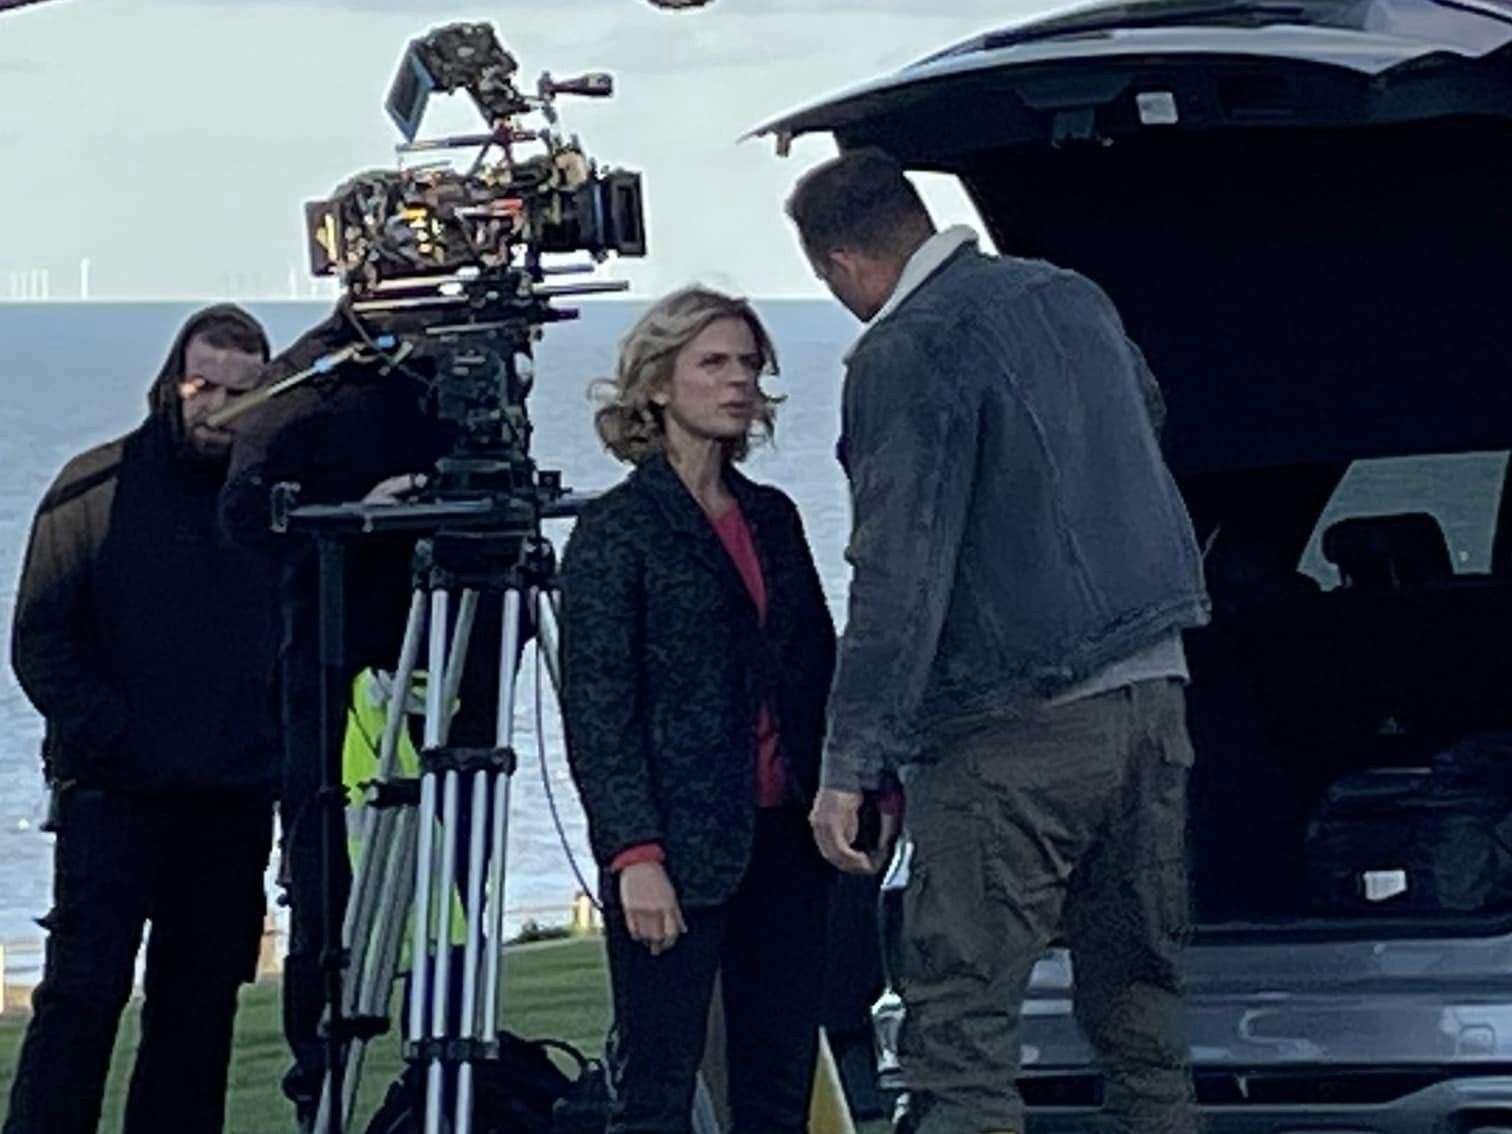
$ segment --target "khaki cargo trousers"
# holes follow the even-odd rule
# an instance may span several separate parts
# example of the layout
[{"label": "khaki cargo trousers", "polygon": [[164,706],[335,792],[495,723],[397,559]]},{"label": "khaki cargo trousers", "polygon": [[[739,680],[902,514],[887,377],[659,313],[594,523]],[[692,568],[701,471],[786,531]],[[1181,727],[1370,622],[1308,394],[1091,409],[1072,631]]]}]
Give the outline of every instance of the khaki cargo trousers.
[{"label": "khaki cargo trousers", "polygon": [[1188,918],[1185,856],[1186,782],[1193,755],[1186,728],[1184,687],[1175,680],[1156,680],[1017,716],[964,722],[904,772],[913,855],[902,903],[902,950],[896,982],[907,1011],[899,1037],[899,1059],[914,1107],[908,1126],[922,1134],[965,1134],[1024,1130],[1023,1104],[1014,1085],[1020,1069],[1020,1015],[1030,971],[1051,941],[1064,941],[1071,950],[1075,977],[1074,1015],[1099,1055],[1105,1079],[1104,1129],[1135,1134],[1187,1134],[1197,1130],[1181,1009],[1178,957]]}]

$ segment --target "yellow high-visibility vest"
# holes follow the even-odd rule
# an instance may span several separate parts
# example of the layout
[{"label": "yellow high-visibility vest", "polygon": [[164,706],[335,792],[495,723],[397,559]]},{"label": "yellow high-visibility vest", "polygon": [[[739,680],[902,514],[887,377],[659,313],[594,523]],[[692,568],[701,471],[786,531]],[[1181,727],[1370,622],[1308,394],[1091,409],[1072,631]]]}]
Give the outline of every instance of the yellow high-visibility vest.
[{"label": "yellow high-visibility vest", "polygon": [[[353,681],[343,744],[343,784],[353,805],[361,806],[361,786],[378,777],[380,749],[392,687],[392,677],[369,668],[360,672]],[[419,756],[410,736],[408,715],[423,716],[427,674],[417,670],[412,676],[406,713],[405,727],[401,728],[395,754],[395,773],[400,776],[418,777],[420,768]],[[451,937],[455,944],[466,940],[466,916],[458,891],[454,888],[451,900]],[[349,857],[355,867],[360,846],[359,832],[349,823],[348,836]],[[403,936],[405,958],[409,950],[410,935],[407,930]]]}]

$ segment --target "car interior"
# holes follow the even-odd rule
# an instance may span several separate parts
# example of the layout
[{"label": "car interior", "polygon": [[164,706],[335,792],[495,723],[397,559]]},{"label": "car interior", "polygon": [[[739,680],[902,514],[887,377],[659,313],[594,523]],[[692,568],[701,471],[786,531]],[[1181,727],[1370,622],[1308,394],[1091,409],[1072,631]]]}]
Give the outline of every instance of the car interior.
[{"label": "car interior", "polygon": [[[1512,913],[1512,829],[1494,830],[1512,809],[1496,760],[1512,769],[1512,706],[1504,657],[1512,614],[1512,524],[1505,513],[1506,450],[1512,446],[1512,385],[1505,370],[1505,265],[1512,262],[1512,225],[1498,222],[1512,196],[1512,151],[1503,125],[1467,119],[1359,130],[1291,128],[1119,137],[1117,144],[987,150],[959,163],[962,179],[1002,251],[1045,258],[1088,275],[1108,291],[1163,387],[1168,411],[1162,439],[1202,543],[1215,614],[1211,627],[1189,635],[1189,720],[1198,759],[1191,783],[1190,857],[1199,926],[1353,934],[1376,922],[1371,932],[1459,931]],[[1233,77],[1211,88],[1212,98],[1287,100],[1285,76],[1245,84]],[[1453,875],[1475,877],[1455,893]]]},{"label": "car interior", "polygon": [[[1320,887],[1328,853],[1349,853],[1326,838],[1328,791],[1363,773],[1376,777],[1368,807],[1353,810],[1363,824],[1373,815],[1386,843],[1371,850],[1381,870],[1406,869],[1416,856],[1460,854],[1476,832],[1438,831],[1449,813],[1457,823],[1483,814],[1491,829],[1510,811],[1507,780],[1512,773],[1512,699],[1507,696],[1504,631],[1512,617],[1512,547],[1502,527],[1508,460],[1502,451],[1407,457],[1231,474],[1189,486],[1214,608],[1212,625],[1189,635],[1189,723],[1199,758],[1191,780],[1190,854],[1197,921],[1204,923],[1483,916],[1512,910],[1502,878],[1512,876],[1512,855],[1487,831],[1478,836],[1499,875],[1478,893],[1440,903],[1403,892],[1332,896]],[[1422,775],[1448,758],[1464,782],[1425,793]],[[1464,873],[1463,859],[1444,866]]]}]

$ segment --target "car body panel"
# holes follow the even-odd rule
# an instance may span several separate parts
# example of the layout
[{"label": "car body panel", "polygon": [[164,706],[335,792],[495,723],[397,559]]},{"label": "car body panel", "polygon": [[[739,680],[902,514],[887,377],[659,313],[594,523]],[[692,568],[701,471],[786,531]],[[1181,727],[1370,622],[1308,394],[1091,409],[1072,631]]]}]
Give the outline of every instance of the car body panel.
[{"label": "car body panel", "polygon": [[1092,67],[1110,69],[1143,61],[1181,59],[1200,63],[1222,58],[1307,64],[1343,70],[1373,79],[1401,66],[1441,56],[1468,62],[1483,59],[1512,43],[1512,11],[1493,4],[1448,5],[1416,0],[1375,0],[1365,8],[1373,14],[1355,28],[1283,23],[1260,27],[1180,26],[1113,28],[1087,36],[1069,35],[989,47],[990,34],[942,52],[885,77],[863,83],[756,126],[751,135],[798,135],[822,130],[844,135],[849,127],[875,122],[935,92],[958,88],[991,76],[1031,74],[1058,66],[1084,71]]},{"label": "car body panel", "polygon": [[[958,174],[1003,252],[1043,258],[1083,272],[1109,291],[1167,394],[1166,452],[1205,541],[1236,506],[1276,508],[1271,537],[1300,546],[1350,463],[1377,457],[1512,449],[1512,336],[1507,335],[1512,257],[1512,10],[1490,3],[1372,0],[1350,8],[1356,28],[1277,21],[1255,26],[1144,26],[1034,38],[1033,24],[990,34],[761,126],[781,138],[824,129],[846,147],[880,144],[910,168]],[[1422,1134],[1512,1127],[1512,921],[1472,917],[1332,922],[1301,918],[1200,926],[1185,956],[1188,1030],[1200,1097],[1214,1132],[1238,1134]],[[1072,968],[1065,950],[1053,950],[1033,971],[1021,1030],[1031,1133],[1080,1130],[1098,1093],[1094,1054],[1071,1017]],[[1451,616],[1470,586],[1496,611],[1512,571],[1507,495],[1501,496],[1493,566],[1437,599]],[[887,1073],[899,1002],[886,996],[875,1014]],[[908,869],[904,854],[884,888],[884,910],[892,910]],[[1149,115],[1139,96],[1162,95]]]}]

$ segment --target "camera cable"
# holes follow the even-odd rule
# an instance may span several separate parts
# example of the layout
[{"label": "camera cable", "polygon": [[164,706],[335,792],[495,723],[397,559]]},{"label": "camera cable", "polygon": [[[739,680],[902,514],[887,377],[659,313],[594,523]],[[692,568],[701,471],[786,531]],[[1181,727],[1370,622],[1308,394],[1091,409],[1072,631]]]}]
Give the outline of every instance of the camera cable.
[{"label": "camera cable", "polygon": [[[549,808],[560,843],[582,892],[600,913],[603,908],[594,888],[588,884],[570,844],[556,801],[549,774],[544,736],[543,687],[542,672],[545,667],[544,654],[540,633],[535,636],[535,688],[534,695],[535,727],[540,773]],[[538,591],[536,596],[535,625],[540,627],[542,595]]]}]

